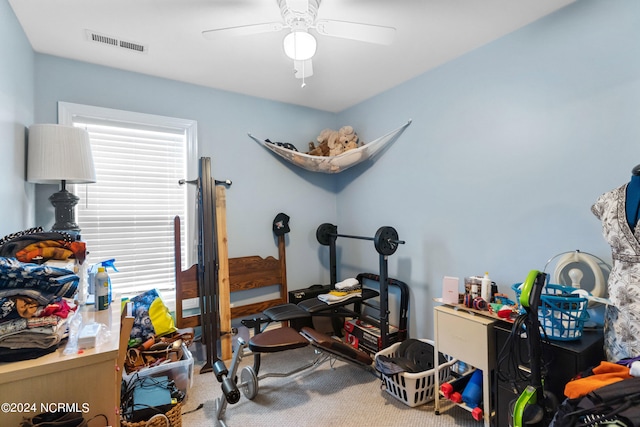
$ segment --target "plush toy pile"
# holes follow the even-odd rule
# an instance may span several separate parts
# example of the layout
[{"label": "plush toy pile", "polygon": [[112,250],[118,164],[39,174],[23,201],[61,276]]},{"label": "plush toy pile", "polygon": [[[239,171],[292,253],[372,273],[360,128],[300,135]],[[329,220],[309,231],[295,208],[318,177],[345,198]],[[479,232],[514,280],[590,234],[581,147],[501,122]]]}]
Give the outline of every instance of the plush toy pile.
[{"label": "plush toy pile", "polygon": [[343,126],[338,130],[326,129],[322,130],[317,138],[318,146],[313,142],[309,142],[309,150],[306,154],[318,156],[335,156],[347,151],[357,148],[362,145],[357,134],[351,126]]}]

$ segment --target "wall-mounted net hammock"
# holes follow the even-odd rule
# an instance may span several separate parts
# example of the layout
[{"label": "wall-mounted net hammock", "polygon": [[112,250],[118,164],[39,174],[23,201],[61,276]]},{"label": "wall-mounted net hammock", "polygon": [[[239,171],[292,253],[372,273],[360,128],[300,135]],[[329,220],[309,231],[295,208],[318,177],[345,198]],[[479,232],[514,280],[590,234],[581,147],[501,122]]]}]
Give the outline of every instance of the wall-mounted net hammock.
[{"label": "wall-mounted net hammock", "polygon": [[381,149],[395,141],[411,123],[411,119],[402,126],[386,134],[357,148],[347,151],[335,156],[319,156],[311,155],[286,148],[277,144],[256,138],[250,133],[248,134],[253,140],[279,156],[297,166],[313,172],[319,172],[331,174],[341,172],[359,163],[368,159],[372,159]]}]

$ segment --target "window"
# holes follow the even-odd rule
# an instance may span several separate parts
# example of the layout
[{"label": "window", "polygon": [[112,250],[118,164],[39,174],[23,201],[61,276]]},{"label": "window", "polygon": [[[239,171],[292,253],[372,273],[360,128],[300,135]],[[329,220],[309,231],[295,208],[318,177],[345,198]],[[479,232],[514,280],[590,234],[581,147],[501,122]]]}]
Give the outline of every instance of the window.
[{"label": "window", "polygon": [[[153,288],[160,290],[164,301],[169,307],[174,308],[175,293],[174,238],[173,220],[176,215],[181,216],[181,234],[182,248],[197,246],[184,244],[195,239],[192,227],[194,214],[189,207],[195,205],[195,189],[190,189],[191,185],[180,185],[179,181],[187,178],[187,171],[194,170],[195,156],[196,122],[192,121],[60,102],[59,107],[59,123],[85,128],[89,132],[97,177],[97,183],[76,186],[73,191],[80,199],[77,208],[76,219],[81,229],[82,240],[86,242],[91,264],[114,258],[118,273],[111,273],[114,292],[130,297]],[[190,265],[194,254],[187,251],[182,255],[186,265]]]}]

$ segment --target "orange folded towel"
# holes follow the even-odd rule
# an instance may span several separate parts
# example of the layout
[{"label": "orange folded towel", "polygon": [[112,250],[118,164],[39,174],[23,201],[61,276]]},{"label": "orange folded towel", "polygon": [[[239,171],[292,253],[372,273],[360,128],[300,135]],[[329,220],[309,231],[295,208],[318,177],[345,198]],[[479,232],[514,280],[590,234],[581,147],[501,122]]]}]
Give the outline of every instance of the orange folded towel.
[{"label": "orange folded towel", "polygon": [[613,362],[602,361],[599,366],[593,368],[593,375],[570,381],[565,385],[564,393],[566,397],[572,399],[584,396],[596,389],[631,377],[628,367]]}]

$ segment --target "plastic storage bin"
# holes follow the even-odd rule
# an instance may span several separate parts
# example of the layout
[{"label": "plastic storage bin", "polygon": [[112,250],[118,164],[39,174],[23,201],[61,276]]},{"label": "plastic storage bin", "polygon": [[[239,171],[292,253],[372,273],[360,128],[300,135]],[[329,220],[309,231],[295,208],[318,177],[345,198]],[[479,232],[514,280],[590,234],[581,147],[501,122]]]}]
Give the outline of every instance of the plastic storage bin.
[{"label": "plastic storage bin", "polygon": [[174,362],[170,362],[151,367],[146,367],[130,373],[125,372],[123,375],[123,381],[129,383],[136,375],[142,377],[160,377],[165,376],[174,381],[177,388],[187,395],[187,391],[192,385],[193,380],[194,360],[192,355],[188,348],[183,344],[182,348],[183,352],[183,356],[181,360]]},{"label": "plastic storage bin", "polygon": [[[381,375],[386,391],[400,401],[411,407],[415,407],[434,400],[436,391],[434,375],[436,370],[431,369],[423,372],[415,373],[403,372],[391,375]],[[445,363],[440,365],[439,374],[439,380],[441,384],[445,382],[449,379],[451,366],[458,361],[456,359],[452,359]],[[403,343],[396,343],[380,351],[375,356],[376,358],[382,355],[390,357],[398,357],[397,349]],[[420,341],[433,345],[433,341],[425,339],[421,339]]]},{"label": "plastic storage bin", "polygon": [[[551,340],[566,341],[578,340],[582,337],[584,323],[590,318],[587,310],[588,304],[588,300],[578,294],[571,294],[577,289],[569,286],[554,284],[546,284],[542,292],[540,299],[540,305],[538,309],[538,318],[540,325],[542,334]],[[521,283],[517,283],[511,286],[516,295],[516,298],[519,303],[521,292]]]}]

